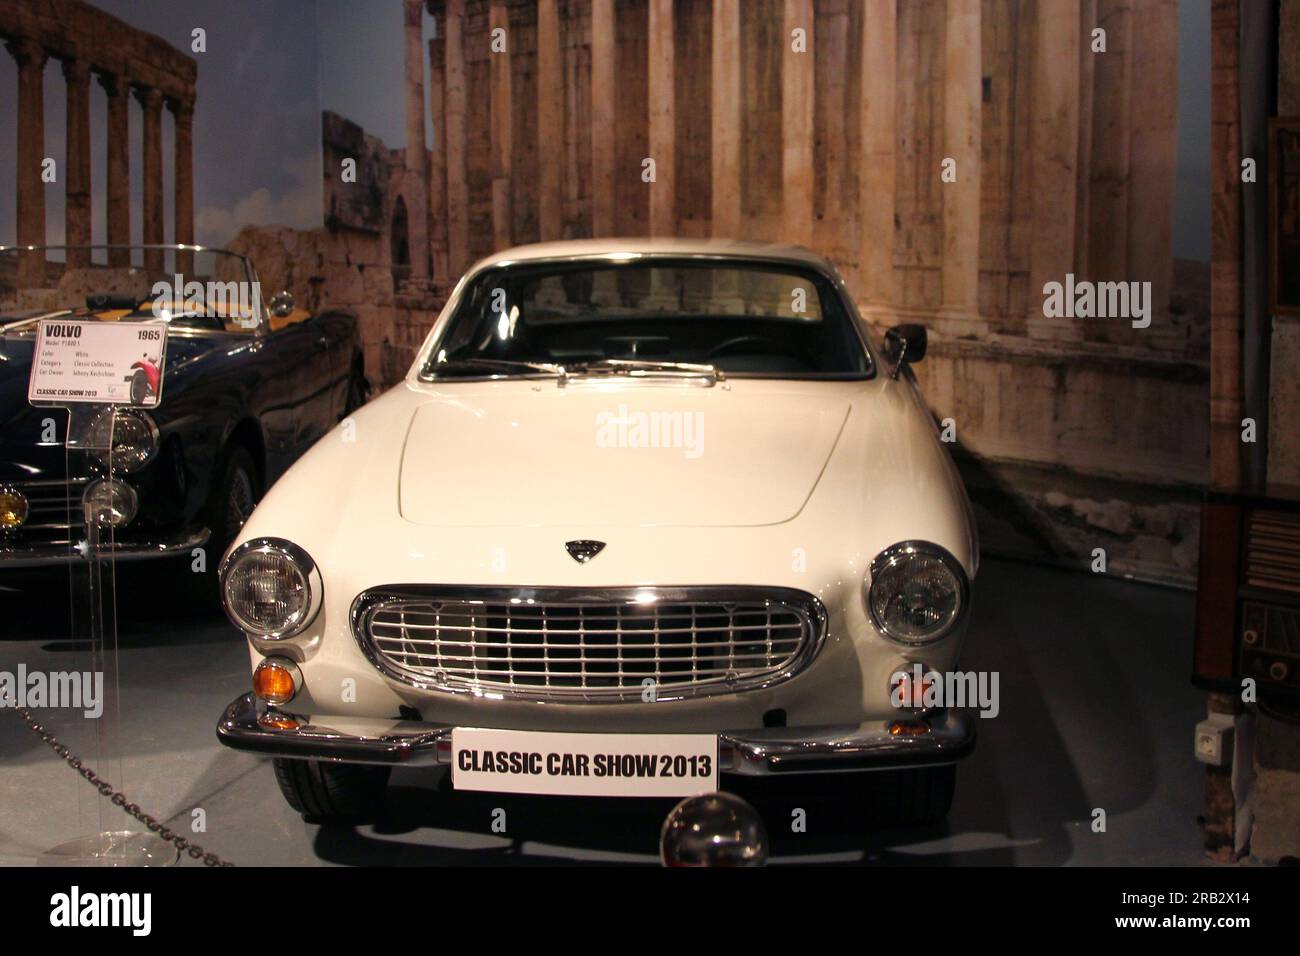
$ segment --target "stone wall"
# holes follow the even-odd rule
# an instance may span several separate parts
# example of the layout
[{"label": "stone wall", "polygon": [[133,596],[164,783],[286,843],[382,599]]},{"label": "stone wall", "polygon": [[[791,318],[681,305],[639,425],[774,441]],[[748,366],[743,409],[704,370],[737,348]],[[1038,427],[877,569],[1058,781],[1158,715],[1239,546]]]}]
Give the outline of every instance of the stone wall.
[{"label": "stone wall", "polygon": [[[991,0],[428,0],[438,28],[430,43],[429,111],[434,124],[430,232],[437,279],[452,283],[472,259],[513,243],[569,237],[629,235],[734,236],[807,245],[833,260],[877,334],[896,322],[921,322],[929,328],[933,350],[916,371],[937,416],[955,420],[962,468],[980,493],[989,546],[1077,564],[1096,547],[1106,547],[1112,571],[1188,585],[1195,579],[1197,488],[1207,480],[1208,265],[1174,263],[1172,253],[1177,103],[1177,9],[1172,0],[1099,0],[1083,4]],[[1069,274],[1091,281],[1151,282],[1150,326],[1137,330],[1126,319],[1057,318],[1044,314],[1042,287]],[[496,26],[509,34],[505,52],[490,54],[489,33]],[[1106,51],[1093,53],[1091,30],[1106,29]],[[790,44],[794,27],[807,34],[806,54]],[[652,183],[638,175],[647,156],[657,163]],[[951,156],[954,176],[940,176]]]},{"label": "stone wall", "polygon": [[276,226],[254,226],[243,229],[229,247],[251,256],[258,270],[264,293],[268,296],[284,288],[310,309],[344,309],[358,317],[367,375],[373,387],[381,390],[397,382],[406,372],[415,353],[442,305],[443,291],[431,283],[398,282],[394,277],[391,246],[393,213],[397,202],[410,188],[402,150],[393,150],[355,123],[328,111],[322,113],[322,198],[325,227],[308,231]]},{"label": "stone wall", "polygon": [[406,373],[415,354],[440,310],[442,300],[432,293],[395,290],[388,255],[387,241],[381,234],[344,228],[303,230],[282,226],[247,226],[228,245],[228,249],[250,256],[257,269],[264,298],[284,289],[291,292],[298,304],[312,311],[342,308],[358,317],[367,376],[374,390],[382,390],[398,382]]}]

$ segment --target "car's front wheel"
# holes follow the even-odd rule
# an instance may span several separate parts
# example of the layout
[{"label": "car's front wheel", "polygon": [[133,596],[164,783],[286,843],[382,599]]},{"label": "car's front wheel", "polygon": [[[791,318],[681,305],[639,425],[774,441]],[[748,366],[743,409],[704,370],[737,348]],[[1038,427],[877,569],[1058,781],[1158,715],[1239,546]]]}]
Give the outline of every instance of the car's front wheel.
[{"label": "car's front wheel", "polygon": [[872,772],[864,775],[869,818],[873,825],[917,826],[936,823],[945,818],[951,807],[955,791],[956,764],[942,766]]},{"label": "car's front wheel", "polygon": [[218,556],[232,543],[257,503],[257,472],[252,457],[246,449],[235,444],[228,450],[217,470],[218,480],[214,486],[209,514],[211,533],[210,546]]},{"label": "car's front wheel", "polygon": [[356,822],[373,818],[382,809],[390,768],[365,765],[330,763],[320,761],[277,758],[273,762],[276,779],[284,797],[291,807],[309,819],[321,822]]}]

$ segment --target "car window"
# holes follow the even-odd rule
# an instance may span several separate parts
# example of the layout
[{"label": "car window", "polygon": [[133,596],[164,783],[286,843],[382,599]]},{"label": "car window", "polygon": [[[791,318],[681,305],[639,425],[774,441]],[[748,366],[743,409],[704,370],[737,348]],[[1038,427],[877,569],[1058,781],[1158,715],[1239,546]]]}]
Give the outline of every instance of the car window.
[{"label": "car window", "polygon": [[443,377],[489,374],[483,363],[494,362],[490,374],[530,374],[536,365],[580,366],[584,363],[633,360],[711,365],[727,374],[784,377],[869,376],[872,363],[838,290],[824,275],[796,268],[764,263],[656,260],[618,264],[560,263],[488,269],[471,282],[436,349],[426,374]]}]

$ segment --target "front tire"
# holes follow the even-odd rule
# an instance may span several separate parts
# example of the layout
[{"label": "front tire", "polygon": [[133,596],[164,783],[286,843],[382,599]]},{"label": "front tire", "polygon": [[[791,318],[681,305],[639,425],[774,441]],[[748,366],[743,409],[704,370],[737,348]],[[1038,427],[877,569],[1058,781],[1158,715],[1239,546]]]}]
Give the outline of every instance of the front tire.
[{"label": "front tire", "polygon": [[358,822],[372,818],[382,811],[390,767],[276,758],[273,762],[276,780],[285,799],[291,807],[306,818],[321,822]]},{"label": "front tire", "polygon": [[228,451],[217,472],[218,480],[214,487],[210,507],[209,524],[211,531],[210,550],[218,556],[231,544],[250,515],[258,499],[257,471],[251,455],[245,448],[235,445]]}]

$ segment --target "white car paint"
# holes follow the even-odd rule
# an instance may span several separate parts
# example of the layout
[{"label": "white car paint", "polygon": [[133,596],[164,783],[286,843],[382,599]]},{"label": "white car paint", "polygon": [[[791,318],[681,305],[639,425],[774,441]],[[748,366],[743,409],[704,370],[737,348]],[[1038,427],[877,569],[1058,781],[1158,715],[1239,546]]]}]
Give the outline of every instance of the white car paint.
[{"label": "white car paint", "polygon": [[[974,580],[978,555],[969,506],[956,471],[907,373],[893,380],[886,362],[869,381],[813,381],[732,378],[713,386],[603,378],[559,386],[554,379],[425,382],[418,376],[469,277],[489,265],[543,258],[625,257],[640,254],[767,256],[812,265],[838,280],[830,266],[804,249],[706,241],[597,240],[511,249],[478,264],[458,285],[404,380],[319,441],[264,497],[234,545],[258,536],[288,539],[307,551],[325,583],[322,610],[305,632],[290,641],[250,640],[251,660],[286,652],[298,660],[304,685],[290,707],[346,732],[351,718],[394,718],[403,704],[417,708],[424,721],[447,725],[567,731],[706,732],[761,727],[765,711],[783,708],[790,726],[852,726],[897,715],[889,701],[889,677],[909,661],[920,660],[941,671],[955,667],[966,624],[922,650],[904,647],[876,632],[864,604],[864,577],[874,556],[896,542],[919,539],[944,546]],[[760,585],[800,589],[820,598],[829,616],[825,646],[802,672],[769,688],[683,700],[602,704],[508,700],[418,690],[385,677],[368,662],[350,631],[350,605],[368,587],[415,583],[526,586]],[[705,452],[693,460],[678,449],[598,447],[597,416],[622,405],[635,410],[704,413]],[[563,543],[578,537],[599,539],[608,546],[586,565],[569,558]]]}]

